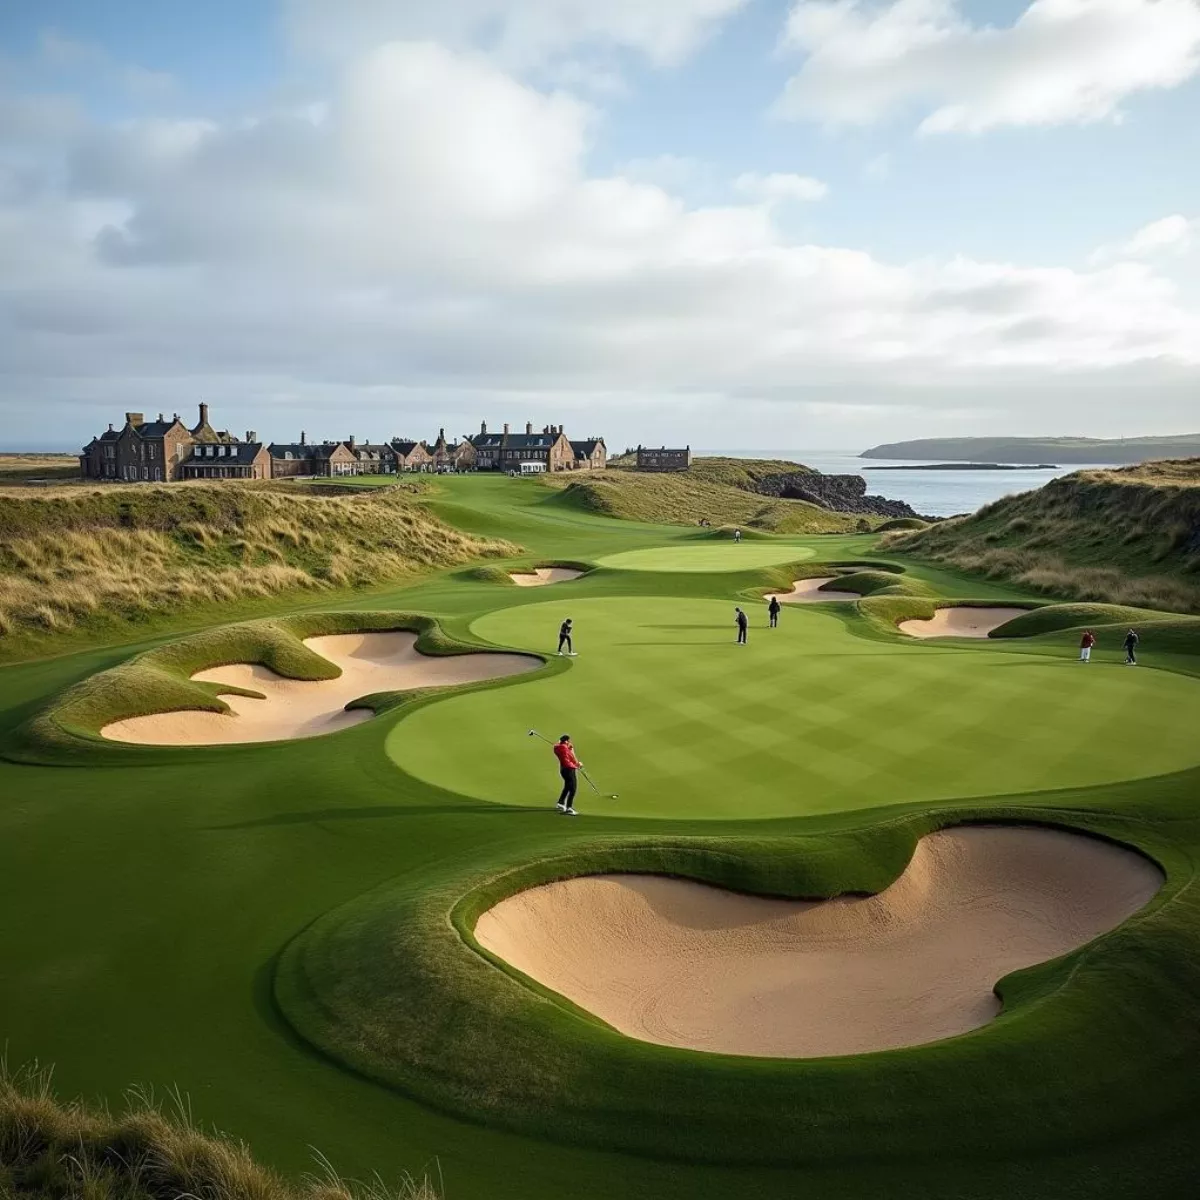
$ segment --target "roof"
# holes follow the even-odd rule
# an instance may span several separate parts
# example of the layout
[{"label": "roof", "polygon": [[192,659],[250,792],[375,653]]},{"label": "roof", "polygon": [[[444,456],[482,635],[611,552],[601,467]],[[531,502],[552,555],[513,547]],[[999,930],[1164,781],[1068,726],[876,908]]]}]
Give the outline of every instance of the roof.
[{"label": "roof", "polygon": [[536,433],[534,434],[508,434],[503,439],[503,449],[549,449],[558,441],[560,434],[552,434]]},{"label": "roof", "polygon": [[477,449],[500,449],[506,436],[501,433],[488,433],[486,434],[479,434],[469,438],[468,441]]},{"label": "roof", "polygon": [[427,452],[427,448],[423,442],[395,439],[391,443],[392,449],[402,456],[407,457],[417,449],[420,449]]},{"label": "roof", "polygon": [[219,448],[223,453],[212,455],[200,452],[208,447],[218,445],[213,443],[203,443],[195,447],[183,463],[185,467],[194,463],[200,464],[227,465],[233,463],[245,465],[252,463],[264,447],[262,443],[250,443],[238,442],[220,444]]},{"label": "roof", "polygon": [[311,447],[312,457],[320,459],[328,459],[340,449],[349,450],[348,446],[341,442],[316,445]]},{"label": "roof", "polygon": [[268,448],[272,457],[283,459],[289,454],[294,458],[310,458],[315,447],[306,443],[285,444],[281,443],[271,443]]},{"label": "roof", "polygon": [[132,427],[141,437],[161,438],[176,425],[178,421],[164,421],[144,422],[140,425]]},{"label": "roof", "polygon": [[356,445],[352,448],[355,454],[361,457],[366,456],[381,457],[386,454],[394,454],[395,450],[391,444],[382,444],[356,443]]},{"label": "roof", "polygon": [[572,448],[578,457],[591,457],[597,447],[605,445],[602,438],[597,438],[578,441],[571,441]]}]

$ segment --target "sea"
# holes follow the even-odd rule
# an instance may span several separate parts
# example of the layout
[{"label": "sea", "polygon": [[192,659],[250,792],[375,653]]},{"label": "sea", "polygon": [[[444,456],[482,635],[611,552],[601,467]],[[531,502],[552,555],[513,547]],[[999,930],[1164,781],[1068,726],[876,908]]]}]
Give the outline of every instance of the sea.
[{"label": "sea", "polygon": [[[1047,469],[1022,467],[1012,470],[943,470],[911,469],[921,465],[911,460],[863,459],[853,450],[831,450],[728,449],[693,451],[697,455],[724,455],[729,457],[779,459],[801,463],[826,474],[861,474],[868,480],[868,493],[906,502],[921,515],[944,517],[973,512],[982,506],[1004,496],[1037,489],[1059,476],[1082,470],[1110,467],[1114,464],[1075,464]],[[905,470],[871,470],[883,466],[909,467]]]}]

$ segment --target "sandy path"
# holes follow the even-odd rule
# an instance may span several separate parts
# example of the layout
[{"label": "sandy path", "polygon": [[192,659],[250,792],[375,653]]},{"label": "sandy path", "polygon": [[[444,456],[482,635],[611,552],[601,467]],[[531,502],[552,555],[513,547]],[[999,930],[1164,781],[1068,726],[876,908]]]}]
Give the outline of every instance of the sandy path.
[{"label": "sandy path", "polygon": [[531,656],[499,653],[478,653],[441,657],[424,656],[415,649],[416,635],[405,631],[324,636],[307,639],[304,644],[343,670],[339,678],[327,681],[290,680],[259,664],[233,664],[197,672],[193,680],[229,684],[262,692],[266,699],[225,695],[233,715],[190,710],[129,718],[103,727],[102,736],[120,741],[154,745],[185,745],[257,742],[320,736],[372,718],[370,710],[343,711],[348,702],[378,692],[453,685],[501,677],[538,668],[542,661]]},{"label": "sandy path", "polygon": [[581,877],[528,890],[502,902],[481,916],[474,931],[480,945],[631,1037],[655,1043],[723,1053],[780,1057],[822,1057],[915,1045],[966,1032],[989,1022],[1000,1010],[992,986],[1002,976],[1081,946],[1145,906],[1163,882],[1159,870],[1138,854],[1080,835],[1029,827],[978,826],[940,832],[923,838],[903,876],[880,895],[807,902],[755,898],[665,876],[611,875]]},{"label": "sandy path", "polygon": [[1026,614],[1029,610],[1021,608],[1005,607],[978,607],[958,606],[937,608],[933,618],[928,620],[913,619],[900,622],[898,627],[904,633],[917,638],[958,637],[985,638],[993,630],[1013,619]]},{"label": "sandy path", "polygon": [[534,587],[570,581],[581,577],[584,572],[568,568],[554,567],[550,568],[540,568],[527,572],[510,572],[510,577],[518,586],[527,587]]},{"label": "sandy path", "polygon": [[825,584],[834,582],[836,577],[821,577],[796,580],[790,593],[768,593],[764,597],[768,602],[774,594],[781,603],[804,603],[834,601],[856,601],[862,598],[858,593],[836,590],[818,591]]}]

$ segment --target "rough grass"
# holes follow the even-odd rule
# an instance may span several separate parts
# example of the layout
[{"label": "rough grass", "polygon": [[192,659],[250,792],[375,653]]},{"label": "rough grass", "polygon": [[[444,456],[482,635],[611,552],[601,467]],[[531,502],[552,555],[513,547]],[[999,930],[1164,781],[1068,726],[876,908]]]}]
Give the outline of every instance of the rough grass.
[{"label": "rough grass", "polygon": [[[575,480],[546,479],[547,485],[563,488],[563,500],[591,512],[620,519],[662,524],[697,525],[704,519],[714,527],[731,526],[782,534],[849,533],[876,528],[877,520],[831,511],[803,501],[767,498],[734,485],[697,476],[694,469],[688,472],[666,473],[606,472]],[[781,464],[792,469],[801,469],[792,464]]]},{"label": "rough grass", "polygon": [[83,625],[127,626],[166,612],[290,593],[361,587],[483,557],[510,556],[518,551],[512,544],[465,534],[444,524],[399,489],[352,495],[221,484],[84,490],[42,495],[0,495],[0,639],[23,634],[50,636]]},{"label": "rough grass", "polygon": [[0,485],[23,483],[29,480],[51,480],[60,481],[79,478],[80,472],[79,461],[77,456],[47,453],[11,454],[0,454]]},{"label": "rough grass", "polygon": [[1151,463],[1114,471],[1083,471],[1053,481],[1040,490],[1000,499],[968,517],[950,520],[924,530],[884,534],[886,547],[988,578],[1007,581],[1042,593],[1077,600],[1180,613],[1200,612],[1200,459]]},{"label": "rough grass", "polygon": [[437,1192],[428,1180],[403,1179],[393,1188],[377,1178],[365,1183],[342,1180],[325,1157],[315,1153],[315,1170],[296,1185],[256,1161],[247,1145],[217,1131],[202,1129],[193,1119],[187,1099],[174,1092],[165,1106],[146,1091],[131,1091],[121,1112],[87,1105],[80,1100],[60,1101],[53,1093],[49,1071],[31,1069],[12,1074],[0,1062],[0,1196],[8,1200],[190,1200],[436,1200]]}]

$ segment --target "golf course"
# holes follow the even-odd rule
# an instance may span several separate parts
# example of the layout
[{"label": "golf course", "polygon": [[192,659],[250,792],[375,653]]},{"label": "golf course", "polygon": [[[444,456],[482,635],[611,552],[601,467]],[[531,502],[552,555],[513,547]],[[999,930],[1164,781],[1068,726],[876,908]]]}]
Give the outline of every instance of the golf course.
[{"label": "golf course", "polygon": [[[614,519],[544,481],[474,473],[400,491],[383,478],[327,490],[349,528],[376,488],[413,529],[446,528],[457,557],[433,550],[400,579],[231,598],[226,604],[13,640],[0,674],[0,1043],[9,1066],[53,1063],[55,1091],[117,1108],[130,1086],[183,1093],[196,1121],[247,1143],[257,1159],[293,1180],[314,1169],[314,1150],[351,1180],[425,1178],[444,1200],[783,1198],[937,1200],[1190,1195],[1200,1164],[1200,1031],[1194,1012],[1200,981],[1200,617],[1072,599],[912,553],[880,532],[789,534]],[[583,766],[573,820],[554,806],[563,782],[551,746],[567,733]],[[1121,647],[1132,625],[1141,633],[1134,666]],[[1090,663],[1078,658],[1082,630],[1097,635]],[[735,607],[749,616],[746,644],[738,644]],[[783,597],[777,628],[768,625],[769,596]],[[574,654],[557,652],[568,619]]]}]

